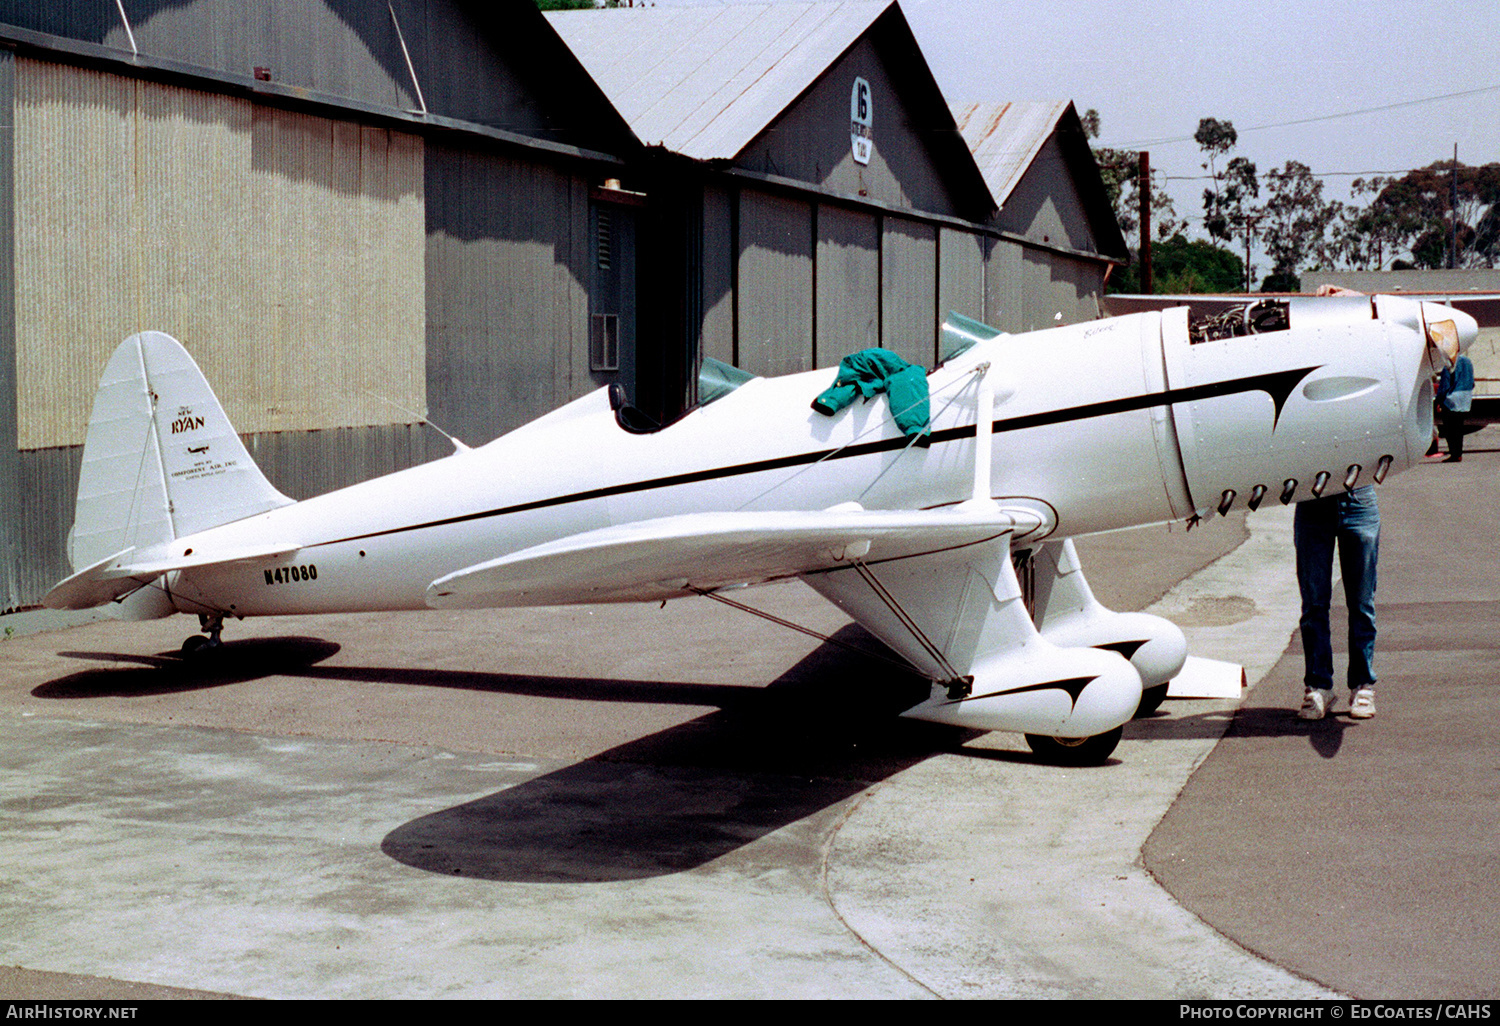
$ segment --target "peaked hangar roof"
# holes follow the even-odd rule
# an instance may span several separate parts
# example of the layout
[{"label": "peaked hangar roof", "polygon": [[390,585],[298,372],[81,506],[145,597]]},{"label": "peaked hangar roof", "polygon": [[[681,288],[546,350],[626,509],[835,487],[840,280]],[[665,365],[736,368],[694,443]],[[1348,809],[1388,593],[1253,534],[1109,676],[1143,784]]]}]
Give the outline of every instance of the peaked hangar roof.
[{"label": "peaked hangar roof", "polygon": [[961,203],[983,218],[992,207],[985,185],[952,120],[948,106],[896,0],[793,2],[550,13],[547,18],[643,142],[704,162],[733,160],[803,95],[856,43],[873,33],[887,53],[887,66],[923,123],[910,126],[925,137],[937,163],[950,174]]},{"label": "peaked hangar roof", "polygon": [[1068,100],[1006,103],[973,103],[952,106],[954,117],[998,208],[1002,209],[1037,158],[1049,138],[1056,137],[1101,254],[1118,258],[1128,258],[1128,249],[1074,105]]},{"label": "peaked hangar roof", "polygon": [[855,0],[838,3],[810,2],[555,12],[546,17],[641,140],[698,160],[732,159],[872,26],[894,0]]},{"label": "peaked hangar roof", "polygon": [[969,147],[998,207],[1002,206],[1031,165],[1070,104],[1065,100],[1009,103],[972,103],[952,106],[955,122]]}]

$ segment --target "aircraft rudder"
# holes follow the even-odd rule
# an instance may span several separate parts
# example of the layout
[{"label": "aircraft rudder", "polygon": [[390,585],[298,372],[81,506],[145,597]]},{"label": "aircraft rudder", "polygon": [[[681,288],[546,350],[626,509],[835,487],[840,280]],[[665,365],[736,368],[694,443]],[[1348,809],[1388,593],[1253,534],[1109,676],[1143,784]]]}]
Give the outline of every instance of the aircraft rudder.
[{"label": "aircraft rudder", "polygon": [[142,335],[136,333],[123,341],[108,359],[94,397],[82,455],[73,526],[69,536],[69,558],[76,570],[89,566],[111,553],[153,545],[173,537],[169,498],[154,435],[154,408],[142,350]]},{"label": "aircraft rudder", "polygon": [[156,396],[156,427],[177,536],[194,533],[293,502],[270,484],[249,454],[204,374],[185,347],[164,332],[142,332],[142,345],[151,386]]}]

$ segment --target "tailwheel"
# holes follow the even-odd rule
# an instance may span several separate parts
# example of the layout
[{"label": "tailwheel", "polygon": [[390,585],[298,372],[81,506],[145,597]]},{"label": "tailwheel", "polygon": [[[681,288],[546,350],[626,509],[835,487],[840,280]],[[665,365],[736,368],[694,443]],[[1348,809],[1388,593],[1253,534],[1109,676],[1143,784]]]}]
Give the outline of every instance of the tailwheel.
[{"label": "tailwheel", "polygon": [[1026,734],[1025,738],[1032,751],[1044,761],[1059,765],[1074,766],[1102,765],[1114,750],[1121,738],[1123,727],[1117,727],[1110,731],[1089,737],[1075,738],[1054,737],[1046,735]]},{"label": "tailwheel", "polygon": [[1155,713],[1167,696],[1169,684],[1163,684],[1143,689],[1141,700],[1134,715],[1136,719],[1143,718]]},{"label": "tailwheel", "polygon": [[185,657],[208,652],[221,646],[220,636],[223,625],[223,614],[199,614],[201,634],[186,637],[179,650]]},{"label": "tailwheel", "polygon": [[220,643],[214,638],[200,634],[187,637],[183,642],[180,648],[181,655],[190,656],[207,652],[215,648],[220,647]]}]

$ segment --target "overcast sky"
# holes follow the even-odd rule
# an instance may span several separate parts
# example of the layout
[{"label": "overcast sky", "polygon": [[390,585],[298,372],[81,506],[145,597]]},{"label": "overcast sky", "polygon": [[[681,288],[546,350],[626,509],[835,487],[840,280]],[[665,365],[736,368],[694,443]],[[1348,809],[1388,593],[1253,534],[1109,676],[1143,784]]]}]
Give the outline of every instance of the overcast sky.
[{"label": "overcast sky", "polygon": [[[1153,167],[1175,177],[1202,175],[1201,158],[1191,137],[1201,117],[1229,119],[1240,133],[1239,150],[1264,172],[1294,158],[1326,178],[1328,196],[1343,197],[1353,173],[1399,172],[1451,157],[1455,142],[1465,165],[1500,161],[1500,4],[1492,0],[1362,0],[1254,0],[1155,0],[901,0],[901,5],[949,101],[1063,99],[1101,112],[1103,145],[1150,150]],[[1201,215],[1201,181],[1169,181],[1180,215]],[[659,6],[743,0],[655,0]],[[1312,118],[1324,119],[1301,125],[1259,128]]]}]

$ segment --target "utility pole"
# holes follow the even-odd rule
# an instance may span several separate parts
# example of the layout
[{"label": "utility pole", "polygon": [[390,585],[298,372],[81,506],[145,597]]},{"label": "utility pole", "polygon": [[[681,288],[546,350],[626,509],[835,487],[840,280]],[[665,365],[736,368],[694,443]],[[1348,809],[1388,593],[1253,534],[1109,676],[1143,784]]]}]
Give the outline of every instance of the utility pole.
[{"label": "utility pole", "polygon": [[1151,241],[1151,186],[1149,152],[1140,150],[1137,181],[1140,200],[1140,233],[1141,293],[1149,295],[1154,293]]},{"label": "utility pole", "polygon": [[1248,296],[1251,290],[1251,241],[1252,231],[1250,219],[1247,217],[1245,221],[1245,291]]},{"label": "utility pole", "polygon": [[1455,141],[1454,148],[1454,153],[1450,179],[1450,238],[1448,268],[1453,269],[1457,267],[1457,214],[1458,192],[1458,146]]},{"label": "utility pole", "polygon": [[1245,258],[1244,262],[1245,280],[1245,291],[1247,295],[1251,292],[1252,277],[1251,260],[1251,248],[1254,226],[1256,219],[1246,213],[1243,217],[1243,224],[1245,235]]}]

